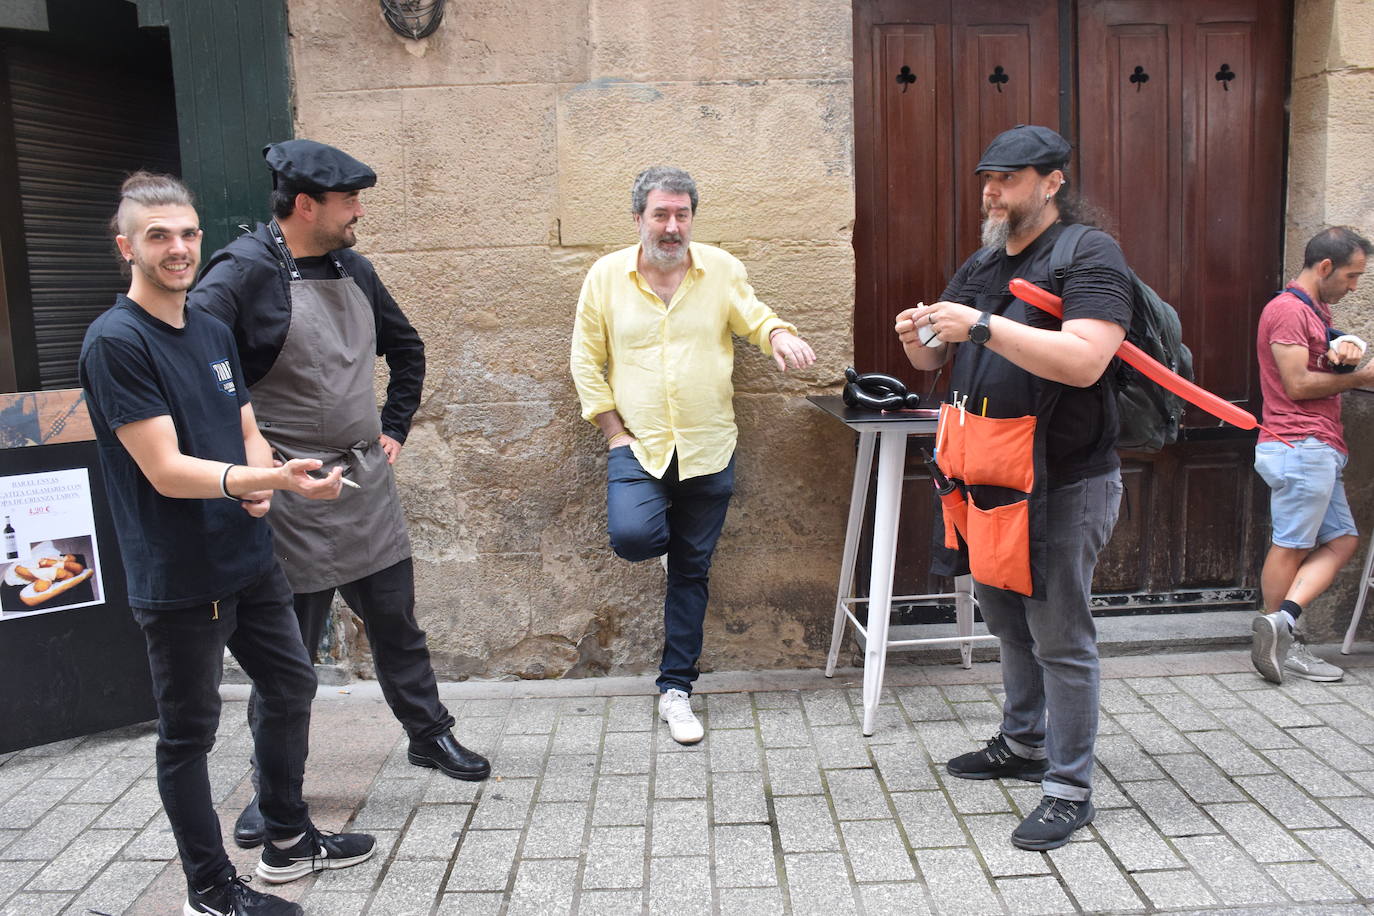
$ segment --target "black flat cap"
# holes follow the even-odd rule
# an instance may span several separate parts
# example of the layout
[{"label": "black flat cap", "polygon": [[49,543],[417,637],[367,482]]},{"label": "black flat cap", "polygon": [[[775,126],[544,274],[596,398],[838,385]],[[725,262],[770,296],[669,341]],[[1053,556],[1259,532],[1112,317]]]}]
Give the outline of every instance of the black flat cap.
[{"label": "black flat cap", "polygon": [[1069,143],[1058,133],[1046,127],[1035,125],[1018,125],[997,135],[988,146],[975,169],[976,172],[987,171],[1011,172],[1029,166],[1061,168],[1067,164],[1071,148]]},{"label": "black flat cap", "polygon": [[334,147],[311,140],[295,139],[268,145],[263,150],[263,155],[274,174],[274,186],[278,176],[298,186],[315,191],[352,191],[373,187],[377,180],[375,172],[363,163]]}]

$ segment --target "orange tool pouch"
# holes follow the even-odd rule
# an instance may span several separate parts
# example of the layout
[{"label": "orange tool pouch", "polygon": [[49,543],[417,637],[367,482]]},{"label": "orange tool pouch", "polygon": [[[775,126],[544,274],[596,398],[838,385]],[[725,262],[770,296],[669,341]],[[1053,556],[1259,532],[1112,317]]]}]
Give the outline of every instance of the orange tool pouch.
[{"label": "orange tool pouch", "polygon": [[[1035,483],[1035,417],[989,418],[963,411],[942,403],[936,437],[936,456],[941,471],[958,485],[953,492],[941,497],[945,547],[958,551],[960,538],[968,546],[969,571],[979,583],[1027,595],[1033,594],[1030,523],[1030,502]],[[981,507],[969,487],[994,487],[1011,497],[1009,501]]]}]

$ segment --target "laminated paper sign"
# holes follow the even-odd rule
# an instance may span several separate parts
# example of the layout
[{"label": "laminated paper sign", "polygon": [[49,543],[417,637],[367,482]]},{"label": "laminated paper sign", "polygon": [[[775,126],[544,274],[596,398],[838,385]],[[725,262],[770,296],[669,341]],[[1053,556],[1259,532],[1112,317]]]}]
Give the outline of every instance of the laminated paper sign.
[{"label": "laminated paper sign", "polygon": [[30,474],[0,477],[0,518],[3,522],[4,573],[0,588],[0,622],[39,614],[101,604],[103,599],[89,475],[85,467]]}]

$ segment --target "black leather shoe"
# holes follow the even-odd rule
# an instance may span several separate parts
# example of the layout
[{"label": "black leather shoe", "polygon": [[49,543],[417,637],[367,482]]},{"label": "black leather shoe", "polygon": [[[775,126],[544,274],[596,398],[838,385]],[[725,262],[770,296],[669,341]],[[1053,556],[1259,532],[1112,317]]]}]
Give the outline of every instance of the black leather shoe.
[{"label": "black leather shoe", "polygon": [[482,781],[490,775],[490,763],[486,758],[464,747],[450,734],[444,734],[434,739],[421,741],[411,741],[408,750],[408,760],[413,765],[438,769],[453,778],[470,781]]},{"label": "black leather shoe", "polygon": [[260,811],[258,797],[256,792],[235,822],[233,838],[237,846],[246,849],[260,846],[264,842],[265,826],[263,817]]}]

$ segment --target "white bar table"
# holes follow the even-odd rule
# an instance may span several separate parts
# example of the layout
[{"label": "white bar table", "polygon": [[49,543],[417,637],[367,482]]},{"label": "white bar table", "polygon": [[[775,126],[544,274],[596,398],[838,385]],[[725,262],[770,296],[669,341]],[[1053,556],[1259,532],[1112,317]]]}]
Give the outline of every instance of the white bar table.
[{"label": "white bar table", "polygon": [[[971,668],[973,643],[997,641],[991,634],[974,635],[974,602],[971,576],[956,576],[954,592],[899,596],[892,595],[902,485],[908,435],[934,437],[937,419],[900,412],[884,413],[848,407],[838,395],[808,396],[810,402],[859,434],[859,443],[836,603],[831,645],[824,675],[832,678],[848,621],[864,640],[863,735],[873,735],[888,648],[959,645],[964,668]],[[957,636],[895,640],[888,639],[892,603],[943,599],[955,600]],[[875,448],[879,452],[868,598],[854,596],[855,567],[863,525]],[[867,624],[861,623],[852,609],[859,604],[868,604]]]}]

